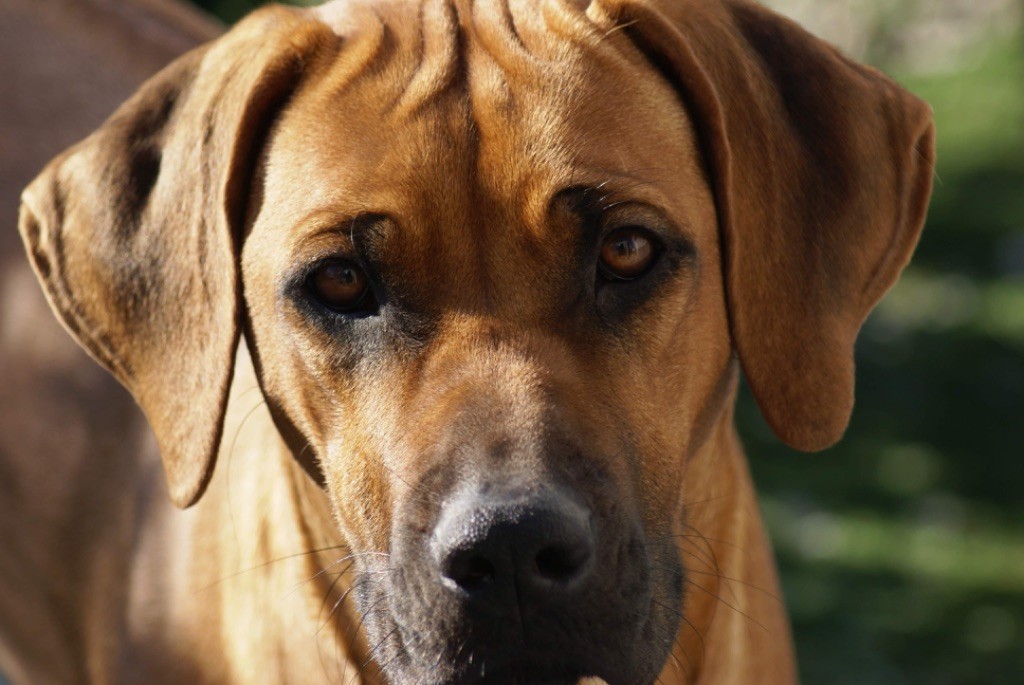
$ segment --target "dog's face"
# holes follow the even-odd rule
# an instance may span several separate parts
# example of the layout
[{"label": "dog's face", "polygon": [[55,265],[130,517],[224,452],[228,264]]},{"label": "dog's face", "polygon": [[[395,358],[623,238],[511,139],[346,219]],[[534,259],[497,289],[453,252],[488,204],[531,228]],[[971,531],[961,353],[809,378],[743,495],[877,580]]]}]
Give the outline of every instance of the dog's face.
[{"label": "dog's face", "polygon": [[[637,67],[582,48],[551,32],[524,26],[525,40],[545,46],[530,67],[510,72],[470,37],[462,76],[427,92],[413,92],[421,64],[457,56],[454,47],[443,43],[418,56],[399,33],[389,53],[346,66],[342,88],[329,72],[297,92],[275,129],[262,161],[260,205],[243,250],[243,289],[265,393],[316,454],[344,531],[368,576],[357,588],[373,643],[398,683],[448,682],[487,673],[488,681],[571,682],[588,674],[623,683],[648,682],[658,673],[676,632],[682,573],[673,535],[685,458],[707,435],[724,406],[731,356],[714,208],[690,122],[666,82],[651,77],[631,88]],[[470,530],[473,517],[485,518],[483,530]],[[630,88],[630,98],[607,97]]]},{"label": "dog's face", "polygon": [[216,454],[235,344],[243,327],[269,406],[295,456],[322,482],[362,573],[354,588],[375,656],[395,683],[511,682],[568,683],[593,675],[612,683],[652,682],[660,672],[679,627],[685,569],[675,544],[686,503],[680,496],[691,456],[728,427],[738,356],[761,407],[779,435],[797,448],[820,448],[840,437],[852,403],[852,343],[867,312],[897,276],[917,240],[930,187],[931,125],[925,106],[879,75],[850,64],[791,24],[743,2],[545,2],[358,6],[341,0],[313,12],[265,11],[157,76],[92,138],[56,161],[26,193],[21,229],[52,303],[72,332],[136,394],[157,434],[175,501],[187,506],[203,492]]}]

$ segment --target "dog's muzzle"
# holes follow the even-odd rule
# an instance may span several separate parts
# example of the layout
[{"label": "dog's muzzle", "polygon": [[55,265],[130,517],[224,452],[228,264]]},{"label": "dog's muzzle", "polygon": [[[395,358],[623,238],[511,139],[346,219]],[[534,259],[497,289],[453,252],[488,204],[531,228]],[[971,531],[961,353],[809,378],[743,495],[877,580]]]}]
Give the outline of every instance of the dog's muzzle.
[{"label": "dog's muzzle", "polygon": [[401,685],[512,683],[547,685],[574,684],[587,677],[596,677],[614,685],[639,685],[653,681],[666,655],[666,620],[657,613],[652,597],[659,593],[658,569],[650,563],[648,545],[639,519],[606,477],[593,473],[579,480],[537,475],[513,476],[478,472],[445,486],[425,478],[395,514],[389,571],[361,598],[366,607],[378,607],[367,615],[371,641],[384,641],[378,660],[385,663],[389,681]]}]

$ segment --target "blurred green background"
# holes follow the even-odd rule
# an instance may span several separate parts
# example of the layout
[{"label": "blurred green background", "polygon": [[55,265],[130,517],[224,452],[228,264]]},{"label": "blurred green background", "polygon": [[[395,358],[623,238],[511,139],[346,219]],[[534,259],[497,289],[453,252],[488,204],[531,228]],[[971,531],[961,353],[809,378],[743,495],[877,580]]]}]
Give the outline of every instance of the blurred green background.
[{"label": "blurred green background", "polygon": [[[1024,174],[1024,0],[774,0],[768,3],[840,46],[852,56],[882,68],[933,105],[937,122],[939,162],[930,218],[911,267],[869,320],[858,343],[858,403],[846,440],[824,454],[797,454],[776,441],[747,394],[739,407],[741,427],[774,540],[796,634],[803,680],[809,684],[1024,684]],[[248,0],[196,0],[229,23],[258,4]]]}]

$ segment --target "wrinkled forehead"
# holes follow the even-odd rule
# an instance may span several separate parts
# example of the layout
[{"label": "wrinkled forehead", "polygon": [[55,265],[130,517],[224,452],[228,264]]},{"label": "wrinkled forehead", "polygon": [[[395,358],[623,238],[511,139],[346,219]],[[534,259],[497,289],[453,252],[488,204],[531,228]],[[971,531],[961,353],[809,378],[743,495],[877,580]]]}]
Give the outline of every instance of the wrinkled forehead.
[{"label": "wrinkled forehead", "polygon": [[269,178],[301,179],[307,187],[286,199],[295,210],[354,203],[353,210],[450,215],[490,207],[540,216],[554,191],[572,185],[632,183],[639,193],[657,194],[678,180],[681,168],[699,168],[689,123],[671,88],[655,74],[621,31],[563,0],[467,0],[454,5],[444,0],[388,2],[334,2],[315,10],[340,38],[335,48],[305,80],[275,131],[267,165]]}]

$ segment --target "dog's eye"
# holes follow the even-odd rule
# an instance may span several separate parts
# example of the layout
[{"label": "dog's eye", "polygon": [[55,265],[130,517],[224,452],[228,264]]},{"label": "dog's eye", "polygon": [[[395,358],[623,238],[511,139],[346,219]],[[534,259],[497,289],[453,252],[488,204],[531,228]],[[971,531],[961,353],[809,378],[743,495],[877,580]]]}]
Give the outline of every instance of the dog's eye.
[{"label": "dog's eye", "polygon": [[602,246],[599,265],[603,275],[612,280],[624,281],[633,280],[645,274],[658,258],[658,247],[655,239],[646,229],[636,226],[628,226],[614,230],[605,240]]},{"label": "dog's eye", "polygon": [[308,278],[308,286],[317,299],[328,308],[343,312],[347,312],[372,308],[373,303],[367,275],[359,266],[350,261],[342,259],[329,259],[317,265]]}]

